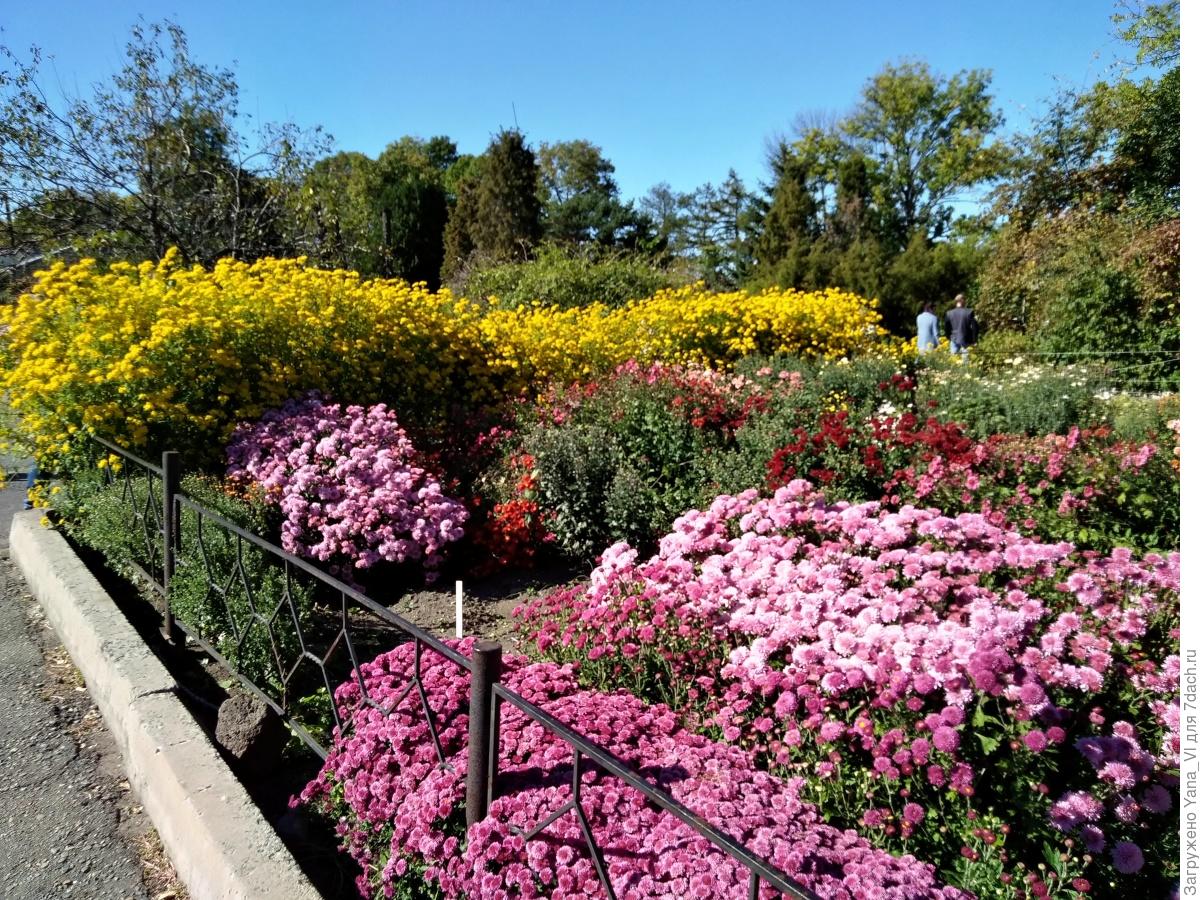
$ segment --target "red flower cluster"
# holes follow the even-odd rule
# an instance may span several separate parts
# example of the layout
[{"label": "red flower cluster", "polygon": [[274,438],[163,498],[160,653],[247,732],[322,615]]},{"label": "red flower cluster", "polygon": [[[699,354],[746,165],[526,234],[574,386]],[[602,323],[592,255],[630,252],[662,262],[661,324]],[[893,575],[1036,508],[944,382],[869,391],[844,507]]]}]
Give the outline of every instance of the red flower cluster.
[{"label": "red flower cluster", "polygon": [[474,497],[477,524],[470,528],[469,535],[478,559],[473,568],[473,573],[480,577],[504,570],[529,568],[534,564],[538,550],[542,545],[553,540],[553,536],[547,528],[540,507],[535,500],[536,488],[533,457],[528,454],[513,454],[509,460],[509,468],[516,476],[511,492],[513,499],[497,502],[484,512],[486,505],[482,498]]}]

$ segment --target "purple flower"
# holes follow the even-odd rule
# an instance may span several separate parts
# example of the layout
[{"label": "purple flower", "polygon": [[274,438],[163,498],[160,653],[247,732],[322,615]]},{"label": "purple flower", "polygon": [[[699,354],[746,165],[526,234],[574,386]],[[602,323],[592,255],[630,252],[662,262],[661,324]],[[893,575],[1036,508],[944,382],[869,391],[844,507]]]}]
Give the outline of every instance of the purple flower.
[{"label": "purple flower", "polygon": [[1086,848],[1093,853],[1097,853],[1104,849],[1105,843],[1105,837],[1103,831],[1099,828],[1093,825],[1084,825],[1079,832]]},{"label": "purple flower", "polygon": [[1099,769],[1098,774],[1101,780],[1107,781],[1122,789],[1131,789],[1136,783],[1136,779],[1130,767],[1124,763],[1116,762],[1107,762]]},{"label": "purple flower", "polygon": [[1122,841],[1115,844],[1111,852],[1114,868],[1122,874],[1132,874],[1140,871],[1144,864],[1144,857],[1141,849],[1136,844],[1126,841]]},{"label": "purple flower", "polygon": [[1173,805],[1171,795],[1162,785],[1156,784],[1147,788],[1142,794],[1142,806],[1149,812],[1156,814],[1163,814],[1169,812]]},{"label": "purple flower", "polygon": [[1048,742],[1044,733],[1037,729],[1033,729],[1024,735],[1023,742],[1028,749],[1034,752],[1042,752],[1046,747]]},{"label": "purple flower", "polygon": [[944,753],[950,754],[958,749],[960,741],[959,733],[951,727],[943,726],[937,728],[934,732],[932,741],[935,748]]}]

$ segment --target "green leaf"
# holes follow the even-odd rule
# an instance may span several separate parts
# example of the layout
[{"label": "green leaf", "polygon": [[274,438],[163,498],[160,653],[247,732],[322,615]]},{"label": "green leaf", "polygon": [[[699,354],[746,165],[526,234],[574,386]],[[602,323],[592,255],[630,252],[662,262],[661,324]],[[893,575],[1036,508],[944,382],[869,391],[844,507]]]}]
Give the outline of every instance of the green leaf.
[{"label": "green leaf", "polygon": [[972,721],[972,725],[977,728],[983,727],[986,723],[988,719],[983,709],[983,704],[981,703],[976,705],[973,715]]},{"label": "green leaf", "polygon": [[976,733],[975,736],[979,743],[982,751],[985,756],[994,753],[998,748],[1000,744],[999,740],[981,733]]}]

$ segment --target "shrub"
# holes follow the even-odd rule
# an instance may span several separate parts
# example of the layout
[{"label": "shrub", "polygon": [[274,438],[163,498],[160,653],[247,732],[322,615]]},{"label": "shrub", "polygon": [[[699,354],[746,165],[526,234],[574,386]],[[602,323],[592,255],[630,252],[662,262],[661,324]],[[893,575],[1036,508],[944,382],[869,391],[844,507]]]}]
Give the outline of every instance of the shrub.
[{"label": "shrub", "polygon": [[[929,443],[931,451],[896,473],[896,478],[885,486],[895,503],[910,501],[938,507],[947,514],[975,511],[1001,516],[1014,527],[1052,541],[1065,540],[1105,552],[1115,547],[1168,550],[1179,546],[1180,524],[1178,460],[1165,445],[1114,440],[1108,427],[1092,430],[1070,429],[1066,436],[1050,435],[1037,439],[999,435],[981,443],[960,442],[956,445]],[[914,435],[923,440],[938,430],[930,424]]]},{"label": "shrub", "polygon": [[1118,374],[1123,383],[1151,380],[1161,389],[1178,390],[1180,332],[1179,217],[1151,223],[1133,209],[1112,212],[1088,208],[1046,218],[1030,228],[1013,221],[999,231],[988,260],[981,273],[977,311],[982,321],[1007,329],[1025,331],[1031,338],[1031,349],[1056,353],[1069,362],[1083,350],[1101,357],[1116,350],[1115,359],[1128,358],[1129,351],[1137,351],[1136,365]]},{"label": "shrub", "polygon": [[595,255],[576,254],[549,244],[539,249],[535,260],[506,263],[474,270],[459,293],[476,300],[496,299],[501,308],[510,309],[537,304],[566,308],[601,304],[611,307],[620,306],[634,300],[650,297],[664,289],[682,286],[670,273],[637,256],[611,253]]},{"label": "shrub", "polygon": [[1173,429],[1172,422],[1177,426],[1180,418],[1180,394],[1145,396],[1108,392],[1101,395],[1104,399],[1105,416],[1116,435],[1126,440],[1136,441],[1169,437]]},{"label": "shrub", "polygon": [[[94,461],[86,467],[78,460],[76,470],[70,473],[49,499],[66,530],[83,545],[99,552],[114,572],[129,580],[136,577],[135,564],[153,572],[162,560],[161,535],[153,535],[162,509],[161,482],[137,471],[123,472],[123,461],[115,456],[104,456],[97,467]],[[134,511],[147,517],[146,528],[133,524]],[[105,469],[112,473],[112,483],[106,483]]]},{"label": "shrub", "polygon": [[[279,665],[289,666],[300,653],[295,623],[288,611],[275,615],[287,586],[300,627],[308,623],[313,597],[312,587],[296,579],[287,584],[281,566],[268,555],[245,542],[240,549],[230,532],[206,521],[202,549],[195,515],[183,514],[180,523],[180,541],[171,588],[172,613],[225,656],[235,670],[280,700],[284,677]],[[161,510],[161,483],[141,475],[131,476],[126,484],[118,457],[106,457],[101,462],[118,474],[115,483],[105,485],[102,470],[93,467],[75,472],[52,499],[67,530],[83,544],[101,553],[112,570],[127,579],[134,578],[133,562],[153,572],[162,562],[160,534],[149,542],[142,528],[131,525],[132,508]],[[187,496],[236,524],[267,539],[278,531],[276,511],[265,503],[261,494],[237,492],[232,486],[210,478],[188,474],[180,487]],[[271,629],[253,618],[250,598],[263,617],[275,620]]]},{"label": "shrub", "polygon": [[442,496],[440,482],[415,463],[415,451],[392,411],[381,404],[367,409],[360,406],[341,407],[313,395],[302,401],[290,401],[279,410],[268,412],[259,422],[236,428],[228,453],[230,477],[256,483],[284,514],[280,537],[284,549],[302,556],[364,570],[381,561],[419,561],[426,567],[429,579],[434,577],[444,546],[462,537],[467,511],[459,501]]},{"label": "shrub", "polygon": [[985,375],[974,372],[974,367],[939,367],[926,370],[918,380],[917,408],[932,408],[939,419],[960,423],[971,436],[982,439],[992,434],[1022,434],[1027,435],[1064,434],[1072,426],[1085,427],[1100,424],[1103,419],[1103,408],[1096,395],[1101,381],[1085,366],[1068,365],[1060,367],[1038,364],[1019,356],[1008,358],[1006,367]]},{"label": "shrub", "polygon": [[517,438],[522,453],[530,455],[534,469],[531,489],[560,550],[576,558],[591,559],[609,543],[617,539],[648,548],[679,514],[709,492],[706,458],[729,441],[753,410],[765,405],[772,379],[720,373],[695,367],[640,366],[627,363],[612,377],[549,391],[525,417]]},{"label": "shrub", "polygon": [[[517,612],[527,639],[554,661],[577,661],[586,682],[637,685],[647,700],[679,700],[678,684],[694,685],[680,707],[727,741],[745,747],[778,774],[808,777],[826,815],[838,826],[860,828],[885,845],[933,861],[952,883],[1005,898],[1045,859],[1055,859],[1058,877],[1109,881],[1146,895],[1166,891],[1176,870],[1178,833],[1170,816],[1179,770],[1178,554],[1137,559],[1127,551],[1075,554],[1070,544],[1044,544],[998,527],[977,513],[946,517],[933,510],[827,503],[804,482],[794,482],[764,500],[753,492],[717,498],[710,509],[683,515],[647,562],[620,543],[606,551],[586,590],[572,589],[535,601]],[[1149,863],[1136,876],[1099,850],[1134,842]],[[639,668],[669,673],[640,681],[631,675]]]},{"label": "shrub", "polygon": [[[363,897],[424,896],[423,885],[437,885],[446,896],[505,898],[549,896],[571,900],[603,895],[575,814],[560,818],[527,842],[509,828],[529,829],[564,804],[571,780],[572,748],[509,704],[501,705],[499,757],[505,785],[483,822],[465,830],[464,800],[469,674],[433,653],[423,657],[422,677],[447,763],[440,766],[416,692],[401,692],[413,673],[413,645],[406,644],[362,667],[366,694],[391,715],[361,704],[362,692],[355,681],[339,687],[336,698],[353,722],[353,730],[339,736],[320,773],[299,797],[336,820],[345,848],[363,868],[357,884]],[[843,832],[822,823],[818,809],[803,799],[803,782],[786,783],[754,769],[748,754],[689,733],[667,708],[643,704],[629,695],[578,690],[571,669],[508,657],[502,679],[506,686],[605,748],[684,804],[822,897],[885,895],[933,898],[963,896],[936,883],[928,866],[906,855],[898,859],[876,849],[852,831]],[[585,764],[580,800],[619,897],[717,897],[743,893],[749,875],[704,838],[615,778]],[[470,641],[452,643],[469,653]],[[763,897],[779,896],[764,885]]]}]

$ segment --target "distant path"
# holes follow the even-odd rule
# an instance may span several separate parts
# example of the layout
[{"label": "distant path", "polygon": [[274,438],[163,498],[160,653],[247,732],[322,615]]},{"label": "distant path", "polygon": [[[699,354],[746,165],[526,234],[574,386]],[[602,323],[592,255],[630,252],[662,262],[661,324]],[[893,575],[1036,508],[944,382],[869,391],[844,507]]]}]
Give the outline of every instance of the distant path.
[{"label": "distant path", "polygon": [[40,610],[8,556],[8,535],[13,513],[22,507],[24,481],[0,489],[0,898],[16,900],[68,897],[122,900],[148,898],[138,854],[123,835],[135,840],[148,831],[148,823],[123,779],[118,751],[55,638],[41,620]]}]

